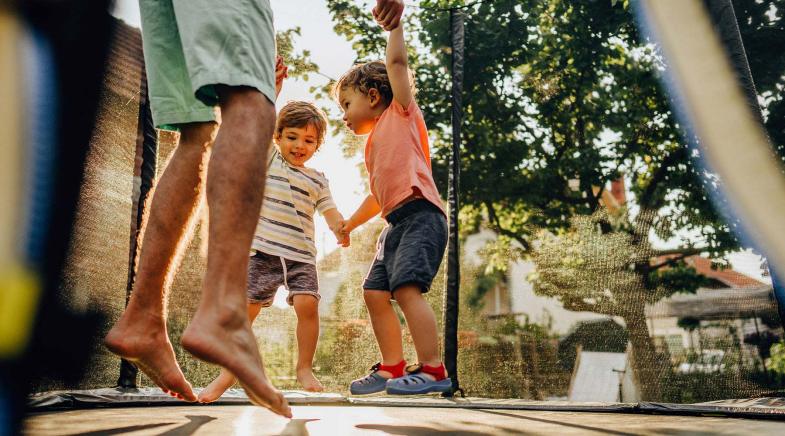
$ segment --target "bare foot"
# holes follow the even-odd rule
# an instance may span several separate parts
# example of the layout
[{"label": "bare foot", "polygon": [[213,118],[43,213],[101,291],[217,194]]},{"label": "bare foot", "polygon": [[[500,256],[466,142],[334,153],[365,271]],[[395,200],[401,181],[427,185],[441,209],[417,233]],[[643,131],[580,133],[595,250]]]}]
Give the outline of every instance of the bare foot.
[{"label": "bare foot", "polygon": [[221,320],[214,310],[211,314],[198,310],[181,338],[183,347],[198,358],[223,367],[236,377],[253,403],[265,407],[278,414],[291,418],[291,410],[283,394],[273,387],[266,376],[256,342],[244,312],[237,312],[234,316]]},{"label": "bare foot", "polygon": [[322,392],[324,389],[323,385],[318,380],[313,373],[311,368],[303,368],[297,370],[297,380],[306,391],[315,392]]},{"label": "bare foot", "polygon": [[176,360],[175,354],[166,332],[165,323],[160,318],[127,310],[122,316],[104,339],[104,344],[110,351],[131,362],[141,370],[166,393],[187,401],[196,401],[197,397],[193,392],[191,385],[187,382]]},{"label": "bare foot", "polygon": [[201,403],[209,403],[216,400],[228,389],[234,384],[236,380],[232,374],[225,370],[222,370],[219,376],[214,380],[205,388],[201,392],[198,396],[198,401]]}]

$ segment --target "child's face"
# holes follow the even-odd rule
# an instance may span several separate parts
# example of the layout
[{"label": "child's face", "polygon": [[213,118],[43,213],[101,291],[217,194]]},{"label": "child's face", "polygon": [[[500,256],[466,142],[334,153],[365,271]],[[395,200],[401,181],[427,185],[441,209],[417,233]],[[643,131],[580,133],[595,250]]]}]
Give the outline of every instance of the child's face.
[{"label": "child's face", "polygon": [[313,155],[318,148],[318,136],[316,128],[313,125],[309,124],[303,127],[286,127],[281,131],[280,135],[275,137],[275,142],[279,147],[281,154],[286,161],[295,166],[303,166]]},{"label": "child's face", "polygon": [[364,135],[369,133],[375,125],[377,118],[384,109],[380,110],[380,98],[376,89],[372,89],[367,95],[350,87],[346,87],[341,89],[338,95],[341,108],[344,113],[343,119],[347,127],[353,132],[358,135]]}]

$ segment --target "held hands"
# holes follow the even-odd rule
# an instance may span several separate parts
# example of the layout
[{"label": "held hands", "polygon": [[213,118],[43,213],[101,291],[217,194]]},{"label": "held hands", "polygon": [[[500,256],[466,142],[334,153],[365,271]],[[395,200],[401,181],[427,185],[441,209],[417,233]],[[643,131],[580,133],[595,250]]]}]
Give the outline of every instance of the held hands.
[{"label": "held hands", "polygon": [[275,85],[276,97],[280,94],[283,84],[284,79],[288,77],[288,66],[285,65],[283,58],[279,55],[276,56],[275,79]]},{"label": "held hands", "polygon": [[377,22],[384,30],[389,31],[394,30],[399,25],[404,8],[403,0],[377,0],[376,5],[371,12]]},{"label": "held hands", "polygon": [[341,220],[336,223],[335,227],[330,227],[336,237],[338,244],[344,247],[350,247],[350,232],[348,229],[348,220]]}]

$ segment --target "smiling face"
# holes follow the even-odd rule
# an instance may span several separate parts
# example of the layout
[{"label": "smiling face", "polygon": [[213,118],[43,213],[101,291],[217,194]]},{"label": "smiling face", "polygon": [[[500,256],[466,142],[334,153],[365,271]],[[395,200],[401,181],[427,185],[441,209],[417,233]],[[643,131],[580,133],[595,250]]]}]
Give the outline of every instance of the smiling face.
[{"label": "smiling face", "polygon": [[344,113],[343,119],[347,127],[353,132],[358,135],[366,135],[372,130],[378,117],[384,111],[385,107],[377,90],[371,88],[367,95],[354,88],[345,87],[340,89],[338,96],[338,101]]},{"label": "smiling face", "polygon": [[275,141],[279,148],[282,156],[287,162],[295,166],[303,166],[315,153],[319,146],[317,129],[310,123],[302,127],[284,127],[281,132],[274,137]]}]

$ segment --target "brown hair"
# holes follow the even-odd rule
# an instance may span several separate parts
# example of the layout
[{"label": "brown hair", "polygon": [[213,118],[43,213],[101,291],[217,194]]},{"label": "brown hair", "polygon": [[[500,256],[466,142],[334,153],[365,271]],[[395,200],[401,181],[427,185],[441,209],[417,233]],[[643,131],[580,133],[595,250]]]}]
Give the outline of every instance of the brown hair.
[{"label": "brown hair", "polygon": [[[337,101],[339,92],[343,89],[350,87],[366,95],[369,93],[370,89],[377,89],[385,105],[389,105],[392,102],[393,94],[385,63],[380,61],[372,61],[366,63],[354,65],[351,69],[341,76],[333,86],[331,92],[332,97]],[[412,94],[414,95],[416,91],[414,84],[412,72],[409,70],[409,81],[412,87]]]},{"label": "brown hair", "polygon": [[325,114],[321,110],[311,103],[302,101],[289,101],[279,112],[276,124],[275,136],[278,137],[282,134],[283,129],[292,127],[299,128],[307,127],[309,125],[313,126],[316,130],[317,134],[317,145],[321,145],[327,130],[327,120]]}]

